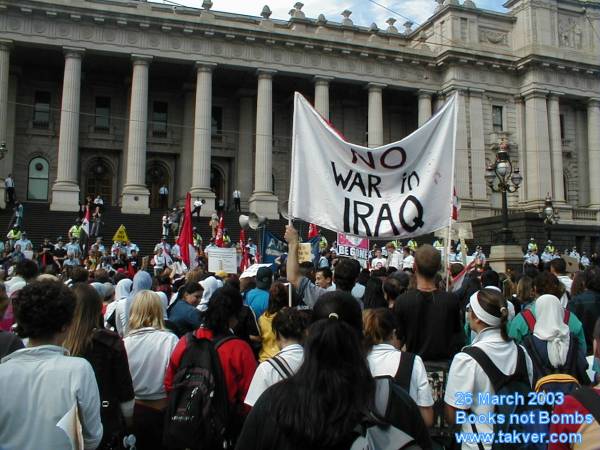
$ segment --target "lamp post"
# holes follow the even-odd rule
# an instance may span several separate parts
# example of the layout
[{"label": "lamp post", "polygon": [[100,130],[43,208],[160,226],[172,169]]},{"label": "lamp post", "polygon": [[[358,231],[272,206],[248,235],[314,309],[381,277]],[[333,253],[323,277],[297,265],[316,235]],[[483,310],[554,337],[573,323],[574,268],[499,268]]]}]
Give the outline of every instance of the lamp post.
[{"label": "lamp post", "polygon": [[554,209],[553,205],[552,200],[548,192],[545,202],[543,211],[540,215],[544,220],[544,224],[546,232],[547,237],[547,241],[551,241],[551,226],[557,223],[560,218],[558,212]]},{"label": "lamp post", "polygon": [[496,155],[495,163],[487,165],[485,179],[487,184],[493,192],[499,192],[502,196],[502,228],[500,231],[500,243],[506,245],[514,242],[512,232],[509,227],[507,193],[513,193],[517,191],[523,179],[518,168],[514,167],[508,154],[509,146],[505,139],[499,144],[499,149]]}]

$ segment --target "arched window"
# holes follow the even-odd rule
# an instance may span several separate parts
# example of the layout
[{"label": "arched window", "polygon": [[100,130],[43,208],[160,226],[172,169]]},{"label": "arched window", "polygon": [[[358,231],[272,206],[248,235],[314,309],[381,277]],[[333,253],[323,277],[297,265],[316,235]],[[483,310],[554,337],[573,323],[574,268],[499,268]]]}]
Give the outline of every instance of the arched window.
[{"label": "arched window", "polygon": [[27,199],[37,201],[48,201],[48,195],[49,165],[45,158],[37,157],[31,160],[29,164],[28,175]]}]

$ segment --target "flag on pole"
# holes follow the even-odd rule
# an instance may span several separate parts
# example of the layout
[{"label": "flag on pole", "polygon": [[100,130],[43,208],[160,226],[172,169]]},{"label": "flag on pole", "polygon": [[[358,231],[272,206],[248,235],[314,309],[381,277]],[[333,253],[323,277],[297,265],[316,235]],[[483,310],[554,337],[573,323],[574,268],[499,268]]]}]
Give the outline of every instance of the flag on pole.
[{"label": "flag on pole", "polygon": [[315,224],[311,223],[309,226],[308,237],[309,240],[313,238],[318,236],[318,228]]},{"label": "flag on pole", "polygon": [[453,189],[453,195],[452,200],[453,198],[452,211],[452,219],[456,221],[458,220],[460,208],[461,208],[460,202],[456,193],[456,189],[454,187]]},{"label": "flag on pole", "polygon": [[246,241],[245,230],[242,228],[240,232],[240,245],[242,252],[242,257],[240,265],[240,271],[243,273],[250,265],[249,256],[248,251],[246,247]]},{"label": "flag on pole", "polygon": [[[452,291],[455,292],[459,290],[462,286],[466,276],[475,266],[475,259],[469,263],[469,264],[465,266],[461,272],[452,279]],[[449,272],[448,277],[452,276]]]},{"label": "flag on pole", "polygon": [[224,227],[224,219],[222,214],[221,213],[219,220],[219,222],[217,228],[217,233],[215,239],[215,243],[217,247],[223,247],[224,245],[223,233]]},{"label": "flag on pole", "polygon": [[83,229],[87,235],[89,235],[90,229],[90,220],[91,218],[90,213],[90,209],[89,205],[85,205],[85,213],[82,221],[82,225]]},{"label": "flag on pole", "polygon": [[193,232],[191,208],[191,196],[189,191],[186,196],[184,211],[184,216],[177,243],[179,245],[181,258],[187,267],[191,268],[195,267],[196,253],[193,242]]}]

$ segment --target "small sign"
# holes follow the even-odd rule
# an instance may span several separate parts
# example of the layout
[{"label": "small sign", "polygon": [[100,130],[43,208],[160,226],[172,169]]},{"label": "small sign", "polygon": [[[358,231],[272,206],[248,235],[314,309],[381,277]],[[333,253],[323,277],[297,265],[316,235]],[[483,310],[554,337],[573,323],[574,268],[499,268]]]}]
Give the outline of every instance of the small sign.
[{"label": "small sign", "polygon": [[208,271],[215,273],[223,271],[229,274],[237,274],[237,253],[236,248],[211,248],[207,251],[208,259]]},{"label": "small sign", "polygon": [[313,262],[312,244],[310,243],[300,243],[298,246],[298,262],[299,264],[305,262]]},{"label": "small sign", "polygon": [[113,237],[113,242],[128,242],[129,240],[126,229],[124,225],[120,225]]},{"label": "small sign", "polygon": [[363,268],[366,267],[369,256],[369,239],[347,235],[343,233],[337,233],[337,255],[348,257],[358,260]]}]

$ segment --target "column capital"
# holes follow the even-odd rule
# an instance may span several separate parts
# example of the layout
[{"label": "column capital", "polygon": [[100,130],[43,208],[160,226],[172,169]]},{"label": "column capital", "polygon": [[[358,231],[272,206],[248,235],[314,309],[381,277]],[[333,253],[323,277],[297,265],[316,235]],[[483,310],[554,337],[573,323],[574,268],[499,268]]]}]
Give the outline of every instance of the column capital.
[{"label": "column capital", "polygon": [[551,100],[558,100],[560,97],[565,95],[564,93],[555,91],[550,91],[548,97]]},{"label": "column capital", "polygon": [[0,50],[9,51],[13,48],[14,44],[14,41],[9,39],[0,39]]},{"label": "column capital", "polygon": [[600,108],[600,98],[596,97],[592,97],[594,98],[589,98],[587,102],[588,106],[588,108]]},{"label": "column capital", "polygon": [[548,95],[549,91],[541,89],[531,89],[526,91],[521,94],[525,99],[526,100],[528,100],[532,98],[546,98]]},{"label": "column capital", "polygon": [[195,61],[195,66],[197,70],[197,72],[212,72],[217,66],[217,64],[215,63],[200,61]]},{"label": "column capital", "polygon": [[154,56],[137,54],[131,54],[131,59],[134,65],[149,65],[151,61],[152,63],[153,57]]},{"label": "column capital", "polygon": [[365,88],[371,91],[381,90],[387,87],[388,85],[381,83],[371,82],[367,84]]},{"label": "column capital", "polygon": [[513,96],[514,102],[518,104],[524,102],[524,99],[522,95],[520,94]]},{"label": "column capital", "polygon": [[327,83],[327,84],[335,79],[334,77],[317,75],[313,77],[313,81],[316,83]]},{"label": "column capital", "polygon": [[269,69],[257,69],[256,73],[259,79],[271,79],[277,72],[277,70]]},{"label": "column capital", "polygon": [[467,93],[469,88],[464,86],[451,86],[444,89],[439,93],[442,95],[450,95],[455,92],[459,94],[464,95]]},{"label": "column capital", "polygon": [[436,91],[419,89],[417,92],[418,96],[421,97],[427,97],[431,98],[432,96],[436,94]]},{"label": "column capital", "polygon": [[485,92],[485,90],[483,89],[473,88],[469,88],[469,94],[472,95],[480,96],[484,94]]},{"label": "column capital", "polygon": [[85,48],[74,47],[64,46],[63,48],[63,52],[65,56],[65,58],[82,58],[85,52]]}]

